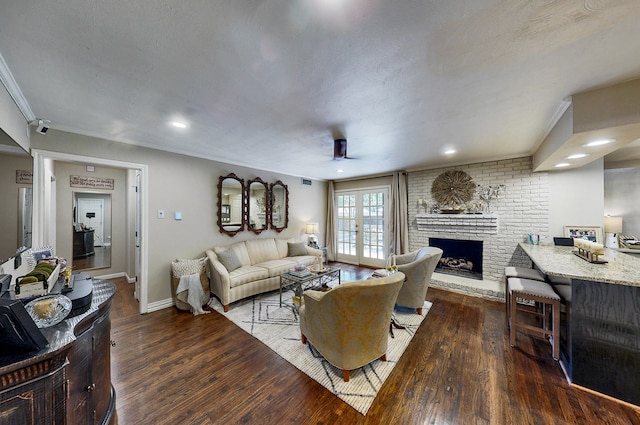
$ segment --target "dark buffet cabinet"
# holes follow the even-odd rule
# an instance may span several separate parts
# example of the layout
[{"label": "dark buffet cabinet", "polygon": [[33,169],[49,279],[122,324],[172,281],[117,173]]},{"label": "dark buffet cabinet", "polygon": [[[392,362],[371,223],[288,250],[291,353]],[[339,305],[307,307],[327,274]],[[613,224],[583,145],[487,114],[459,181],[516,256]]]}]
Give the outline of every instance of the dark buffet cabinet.
[{"label": "dark buffet cabinet", "polygon": [[85,230],[81,231],[73,231],[73,258],[82,258],[90,256],[95,253],[94,248],[94,230]]},{"label": "dark buffet cabinet", "polygon": [[85,313],[63,321],[57,325],[41,330],[50,343],[48,347],[35,353],[10,355],[0,354],[0,425],[95,424],[109,424],[115,410],[115,392],[111,384],[110,364],[111,330],[110,312],[115,286],[112,282],[95,280],[93,290],[93,299],[90,309]]}]

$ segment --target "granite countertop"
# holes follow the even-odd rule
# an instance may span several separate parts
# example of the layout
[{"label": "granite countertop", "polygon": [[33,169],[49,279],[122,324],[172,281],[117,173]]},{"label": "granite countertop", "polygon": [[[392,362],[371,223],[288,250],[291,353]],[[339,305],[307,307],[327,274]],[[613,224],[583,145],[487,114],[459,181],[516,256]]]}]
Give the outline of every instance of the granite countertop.
[{"label": "granite countertop", "polygon": [[74,330],[80,322],[94,314],[100,307],[104,303],[114,296],[116,289],[115,285],[110,281],[94,279],[93,284],[92,302],[89,310],[79,315],[64,320],[58,324],[50,327],[41,329],[42,333],[50,344],[45,348],[37,352],[12,354],[6,356],[0,355],[0,373],[4,373],[9,368],[15,368],[24,363],[29,363],[62,349],[75,340],[76,338]]},{"label": "granite countertop", "polygon": [[520,242],[519,245],[541,271],[547,275],[558,276],[630,286],[640,287],[640,258],[611,249],[605,247],[605,254],[599,258],[608,262],[604,264],[594,264],[582,259],[573,254],[574,247],[533,245]]}]

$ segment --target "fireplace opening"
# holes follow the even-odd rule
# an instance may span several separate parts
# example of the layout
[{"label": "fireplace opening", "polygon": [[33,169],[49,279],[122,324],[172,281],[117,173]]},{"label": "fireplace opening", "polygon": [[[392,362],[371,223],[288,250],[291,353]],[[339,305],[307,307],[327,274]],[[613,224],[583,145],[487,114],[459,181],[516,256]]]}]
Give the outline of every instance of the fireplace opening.
[{"label": "fireplace opening", "polygon": [[483,260],[483,241],[460,240],[439,238],[429,238],[429,245],[443,249],[443,254],[436,268],[436,272],[460,276],[480,280],[482,280],[483,276],[482,264]]}]

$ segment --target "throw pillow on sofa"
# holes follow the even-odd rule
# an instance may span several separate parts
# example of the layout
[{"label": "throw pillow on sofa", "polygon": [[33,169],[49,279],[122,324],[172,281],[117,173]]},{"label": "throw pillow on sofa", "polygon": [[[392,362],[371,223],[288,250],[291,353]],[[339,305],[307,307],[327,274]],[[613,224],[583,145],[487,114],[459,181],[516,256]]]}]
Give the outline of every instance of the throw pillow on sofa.
[{"label": "throw pillow on sofa", "polygon": [[287,256],[291,257],[298,256],[302,256],[307,255],[307,251],[306,246],[304,242],[296,243],[294,243],[288,242],[288,252]]},{"label": "throw pillow on sofa", "polygon": [[242,264],[233,249],[227,249],[216,254],[219,260],[227,270],[229,273],[241,267]]}]

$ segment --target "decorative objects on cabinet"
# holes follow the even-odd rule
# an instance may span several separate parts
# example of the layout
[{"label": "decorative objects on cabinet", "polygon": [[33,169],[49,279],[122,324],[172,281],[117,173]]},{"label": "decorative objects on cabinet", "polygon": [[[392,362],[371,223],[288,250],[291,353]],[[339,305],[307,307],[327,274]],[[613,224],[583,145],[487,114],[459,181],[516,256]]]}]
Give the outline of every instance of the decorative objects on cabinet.
[{"label": "decorative objects on cabinet", "polygon": [[112,282],[94,279],[91,305],[86,312],[64,320],[58,324],[41,330],[50,345],[39,351],[28,353],[8,353],[3,349],[0,355],[0,408],[2,424],[38,425],[59,424],[108,424],[112,419],[115,409],[115,392],[111,384],[110,349],[114,344],[110,337],[110,309],[116,289]]}]

